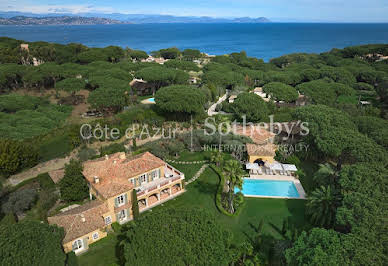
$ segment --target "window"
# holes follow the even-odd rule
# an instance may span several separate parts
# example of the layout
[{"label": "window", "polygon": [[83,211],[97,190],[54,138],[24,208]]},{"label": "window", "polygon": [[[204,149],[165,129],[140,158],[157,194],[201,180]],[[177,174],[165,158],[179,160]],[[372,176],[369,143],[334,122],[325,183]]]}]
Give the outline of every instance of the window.
[{"label": "window", "polygon": [[156,171],[151,172],[151,176],[152,180],[155,180],[159,178],[159,170],[154,170]]},{"label": "window", "polygon": [[77,239],[79,240],[74,241],[72,247],[74,252],[75,251],[79,251],[83,249],[83,241],[81,239]]},{"label": "window", "polygon": [[119,214],[119,219],[121,220],[125,220],[126,218],[126,214],[125,210],[121,210]]},{"label": "window", "polygon": [[139,180],[140,184],[145,183],[147,179],[146,178],[146,174],[142,175],[139,177]]},{"label": "window", "polygon": [[94,232],[92,236],[93,240],[97,240],[99,237],[99,236],[98,232],[95,232],[95,234]]},{"label": "window", "polygon": [[108,225],[112,223],[111,216],[107,216],[106,218],[105,216],[105,224]]},{"label": "window", "polygon": [[129,182],[135,186],[136,184],[135,185],[135,180],[136,179],[132,178],[128,181],[131,181]]},{"label": "window", "polygon": [[117,197],[117,201],[118,205],[119,206],[123,205],[125,202],[125,200],[124,195],[121,195]]}]

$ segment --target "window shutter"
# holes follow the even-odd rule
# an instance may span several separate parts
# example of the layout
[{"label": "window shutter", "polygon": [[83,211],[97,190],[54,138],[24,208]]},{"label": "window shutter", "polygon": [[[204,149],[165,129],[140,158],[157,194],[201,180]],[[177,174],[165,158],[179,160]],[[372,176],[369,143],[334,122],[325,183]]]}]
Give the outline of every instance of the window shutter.
[{"label": "window shutter", "polygon": [[161,171],[159,167],[157,174],[158,172],[158,178],[162,177],[161,176]]},{"label": "window shutter", "polygon": [[125,204],[129,202],[128,201],[127,193],[125,193],[124,196],[124,200]]},{"label": "window shutter", "polygon": [[129,217],[129,213],[128,209],[125,209],[125,213],[128,220]]},{"label": "window shutter", "polygon": [[115,207],[118,207],[118,198],[116,196],[115,201]]},{"label": "window shutter", "polygon": [[88,249],[88,238],[86,237],[84,238],[83,239],[83,243],[84,249]]},{"label": "window shutter", "polygon": [[76,248],[77,242],[78,241],[74,241],[72,245],[73,252]]},{"label": "window shutter", "polygon": [[118,213],[116,213],[116,221],[119,222],[120,221],[120,217],[118,216],[120,216],[120,212]]}]

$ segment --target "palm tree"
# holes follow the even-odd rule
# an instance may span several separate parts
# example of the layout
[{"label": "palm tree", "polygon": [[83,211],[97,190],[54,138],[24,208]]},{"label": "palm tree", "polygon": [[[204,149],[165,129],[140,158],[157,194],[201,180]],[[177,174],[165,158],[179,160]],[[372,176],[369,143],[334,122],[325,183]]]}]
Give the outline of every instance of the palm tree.
[{"label": "palm tree", "polygon": [[223,156],[221,152],[217,150],[215,151],[211,154],[211,158],[210,159],[212,163],[216,164],[217,167],[221,167],[219,166],[223,164]]},{"label": "palm tree", "polygon": [[244,171],[243,171],[239,162],[235,160],[231,160],[226,163],[224,170],[226,177],[229,182],[229,189],[228,193],[229,193],[228,201],[228,205],[229,209],[227,210],[231,213],[234,213],[234,209],[233,202],[235,193],[234,192],[234,188],[237,187],[241,190],[243,181],[242,176],[244,175]]},{"label": "palm tree", "polygon": [[315,172],[314,177],[313,176],[315,182],[320,185],[322,185],[335,184],[338,174],[335,170],[330,164],[326,163],[327,164],[321,164],[319,165],[319,169]]},{"label": "palm tree", "polygon": [[331,186],[321,186],[311,193],[312,194],[308,197],[307,208],[307,213],[310,217],[312,223],[316,225],[321,226],[328,228],[334,224],[336,212],[336,208],[338,203],[338,196],[334,190]]}]

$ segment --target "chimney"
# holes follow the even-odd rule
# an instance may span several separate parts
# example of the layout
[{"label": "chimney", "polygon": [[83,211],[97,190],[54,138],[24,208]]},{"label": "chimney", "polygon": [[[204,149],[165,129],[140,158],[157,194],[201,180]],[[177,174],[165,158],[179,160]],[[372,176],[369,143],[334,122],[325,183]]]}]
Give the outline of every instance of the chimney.
[{"label": "chimney", "polygon": [[109,156],[107,155],[105,155],[105,160],[108,160],[109,158]]},{"label": "chimney", "polygon": [[113,164],[116,164],[118,162],[115,160],[114,159]]},{"label": "chimney", "polygon": [[99,182],[100,181],[98,176],[94,176],[94,180],[95,184],[98,184]]},{"label": "chimney", "polygon": [[87,221],[86,220],[83,214],[81,214],[81,220],[83,223]]},{"label": "chimney", "polygon": [[126,160],[126,154],[124,152],[120,154],[120,159],[124,160],[125,158]]}]

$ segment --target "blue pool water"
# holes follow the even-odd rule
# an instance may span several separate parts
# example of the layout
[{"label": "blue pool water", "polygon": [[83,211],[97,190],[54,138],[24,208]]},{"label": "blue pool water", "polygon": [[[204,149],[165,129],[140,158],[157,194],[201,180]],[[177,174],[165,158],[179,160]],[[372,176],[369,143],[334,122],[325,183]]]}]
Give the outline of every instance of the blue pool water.
[{"label": "blue pool water", "polygon": [[[290,181],[284,181],[262,180],[248,179],[244,179],[242,190],[241,192],[245,195],[262,196],[288,197],[289,198],[299,198],[299,194],[294,184],[294,182]],[[235,189],[236,193],[240,191],[239,188]]]},{"label": "blue pool water", "polygon": [[149,98],[148,101],[151,102],[155,102],[155,99],[153,98]]}]

